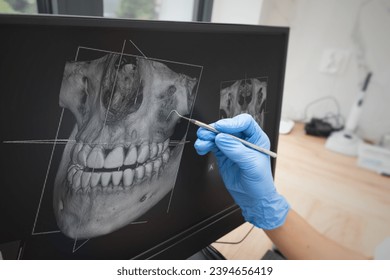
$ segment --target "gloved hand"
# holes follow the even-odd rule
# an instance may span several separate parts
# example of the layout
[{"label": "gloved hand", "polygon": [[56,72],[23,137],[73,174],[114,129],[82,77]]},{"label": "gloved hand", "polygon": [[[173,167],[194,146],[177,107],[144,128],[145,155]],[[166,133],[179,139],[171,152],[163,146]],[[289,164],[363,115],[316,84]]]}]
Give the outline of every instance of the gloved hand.
[{"label": "gloved hand", "polygon": [[222,133],[217,134],[200,127],[197,133],[198,137],[194,145],[198,154],[204,155],[211,151],[215,154],[221,175],[226,187],[235,201],[240,207],[245,220],[260,228],[267,230],[274,229],[284,224],[286,217],[290,207],[284,197],[277,193],[275,188],[271,171],[270,160],[269,156],[247,147],[240,142],[234,139],[225,133],[232,134],[264,148],[269,149],[270,145],[269,139],[252,117],[247,114],[242,114],[230,119],[222,119],[211,125]]}]

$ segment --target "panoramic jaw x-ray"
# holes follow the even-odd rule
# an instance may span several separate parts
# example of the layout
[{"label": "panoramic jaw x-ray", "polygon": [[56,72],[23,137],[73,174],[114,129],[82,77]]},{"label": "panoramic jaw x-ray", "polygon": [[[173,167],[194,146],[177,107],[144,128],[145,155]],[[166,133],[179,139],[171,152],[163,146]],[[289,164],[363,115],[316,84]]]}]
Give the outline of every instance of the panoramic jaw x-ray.
[{"label": "panoramic jaw x-ray", "polygon": [[220,118],[231,118],[239,114],[246,113],[252,115],[259,125],[263,127],[267,92],[267,82],[260,78],[252,78],[248,79],[244,79],[230,82],[221,82],[220,101]]},{"label": "panoramic jaw x-ray", "polygon": [[173,109],[183,115],[190,114],[194,99],[194,88],[198,79],[171,70],[165,63],[145,58],[111,53],[92,61],[74,62],[66,62],[60,93],[60,106],[71,111],[77,122],[65,147],[55,181],[53,203],[55,216],[60,230],[69,237],[76,239],[85,239],[110,233],[134,221],[161,200],[174,186],[184,145],[169,146],[170,140],[179,119],[174,116],[166,118]]}]

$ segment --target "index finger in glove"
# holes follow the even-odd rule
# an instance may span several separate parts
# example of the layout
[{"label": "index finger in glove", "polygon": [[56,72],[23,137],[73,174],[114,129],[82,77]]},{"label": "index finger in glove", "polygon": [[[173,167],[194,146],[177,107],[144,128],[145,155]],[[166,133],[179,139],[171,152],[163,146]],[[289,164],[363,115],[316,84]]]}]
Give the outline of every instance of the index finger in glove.
[{"label": "index finger in glove", "polygon": [[219,131],[224,133],[233,134],[241,133],[245,139],[260,146],[264,147],[269,148],[269,140],[267,136],[256,122],[251,115],[247,114],[241,114],[232,118],[224,119],[218,121],[214,123],[214,127]]},{"label": "index finger in glove", "polygon": [[231,118],[222,119],[214,123],[214,127],[219,131],[224,133],[228,133],[230,134],[242,132],[246,137],[250,137],[255,133],[260,133],[259,129],[260,129],[257,124],[251,116],[252,115],[246,114],[241,114]]}]

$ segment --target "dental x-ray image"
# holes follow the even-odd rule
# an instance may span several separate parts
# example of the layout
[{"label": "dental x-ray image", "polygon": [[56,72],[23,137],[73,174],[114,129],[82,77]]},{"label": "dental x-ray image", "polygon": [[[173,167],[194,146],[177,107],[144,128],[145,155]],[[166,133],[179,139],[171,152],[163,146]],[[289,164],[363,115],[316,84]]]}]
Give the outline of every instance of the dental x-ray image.
[{"label": "dental x-ray image", "polygon": [[54,193],[54,210],[58,226],[66,236],[76,239],[86,239],[109,233],[134,221],[157,203],[173,188],[180,162],[184,138],[176,142],[180,143],[173,148],[170,143],[178,118],[166,118],[173,109],[184,115],[190,114],[195,96],[194,89],[198,79],[171,70],[165,63],[141,57],[110,53],[97,59],[86,61],[66,62],[59,98],[61,106],[71,111],[77,122],[65,147],[55,180]]},{"label": "dental x-ray image", "polygon": [[220,98],[220,118],[230,118],[243,113],[247,113],[253,116],[259,125],[263,127],[264,121],[264,117],[266,105],[267,91],[267,78],[247,78],[233,81],[225,81],[221,83]]},{"label": "dental x-ray image", "polygon": [[[16,242],[14,258],[22,259],[186,259],[244,222],[240,210],[225,187],[213,155],[199,156],[194,148],[198,127],[170,113],[173,109],[183,116],[209,123],[244,112],[252,114],[270,137],[272,149],[276,149],[285,59],[288,34],[286,29],[266,27],[101,19],[95,18],[32,16],[22,15],[8,16],[0,15],[0,32],[2,39],[0,46],[0,91],[2,95],[0,137],[1,170],[2,184],[0,190],[0,245]],[[6,259],[5,251],[0,248]]]}]

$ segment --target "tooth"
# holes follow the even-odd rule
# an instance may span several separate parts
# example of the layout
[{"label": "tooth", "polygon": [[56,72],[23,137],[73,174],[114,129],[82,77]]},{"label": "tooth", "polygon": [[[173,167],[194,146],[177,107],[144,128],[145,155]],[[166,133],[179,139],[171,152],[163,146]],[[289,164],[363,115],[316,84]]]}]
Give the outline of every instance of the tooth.
[{"label": "tooth", "polygon": [[161,154],[163,151],[163,143],[158,143],[158,155],[162,155]]},{"label": "tooth", "polygon": [[129,151],[124,161],[124,165],[131,165],[136,163],[137,157],[137,150],[135,146],[131,145],[129,149]]},{"label": "tooth", "polygon": [[74,175],[77,171],[77,167],[74,165],[72,165],[69,169],[67,174],[67,178],[68,182],[72,183],[72,179]]},{"label": "tooth", "polygon": [[126,187],[131,186],[131,185],[133,181],[134,176],[134,172],[133,170],[129,168],[124,171],[123,178],[123,183]]},{"label": "tooth", "polygon": [[111,172],[103,172],[101,176],[101,184],[103,187],[107,187],[109,185],[111,178]]},{"label": "tooth", "polygon": [[86,166],[87,158],[87,157],[91,150],[91,147],[88,145],[84,145],[78,154],[78,163],[82,165],[82,166]]},{"label": "tooth", "polygon": [[82,148],[84,144],[78,143],[73,146],[72,157],[72,161],[73,163],[77,163],[78,154]]},{"label": "tooth", "polygon": [[83,189],[86,189],[90,181],[91,175],[91,173],[89,172],[83,172],[81,179],[81,184]]},{"label": "tooth", "polygon": [[83,172],[82,170],[78,170],[74,175],[72,181],[72,186],[74,190],[78,190],[81,184],[81,177]]},{"label": "tooth", "polygon": [[112,181],[114,186],[118,186],[120,183],[122,179],[123,171],[114,171],[116,172],[112,172]]},{"label": "tooth", "polygon": [[165,140],[163,144],[163,149],[162,150],[164,151],[168,148],[170,140],[169,138]]},{"label": "tooth", "polygon": [[158,173],[160,168],[162,164],[162,159],[160,158],[158,158],[154,161],[153,166],[153,171],[156,173]]},{"label": "tooth", "polygon": [[145,162],[149,157],[149,146],[146,144],[142,145],[139,149],[138,160],[137,158],[138,163],[142,163],[141,164]]},{"label": "tooth", "polygon": [[150,147],[150,158],[154,158],[157,154],[158,150],[158,147],[156,143],[152,143]]},{"label": "tooth", "polygon": [[67,172],[68,172],[76,167],[78,165],[70,164],[68,167]]},{"label": "tooth", "polygon": [[91,187],[96,187],[98,184],[100,180],[101,174],[102,173],[97,173],[93,172],[91,176]]},{"label": "tooth", "polygon": [[144,166],[138,166],[135,170],[135,178],[139,180],[143,178],[144,176],[145,170]]},{"label": "tooth", "polygon": [[94,147],[88,156],[87,161],[87,166],[90,168],[103,168],[104,164],[104,157],[102,149],[97,147]]},{"label": "tooth", "polygon": [[122,146],[121,146],[114,148],[107,156],[104,163],[104,167],[107,168],[115,168],[120,167],[123,165],[124,159],[124,150]]},{"label": "tooth", "polygon": [[147,162],[149,163],[145,164],[145,176],[149,178],[150,178],[152,173],[153,167],[153,162]]},{"label": "tooth", "polygon": [[169,158],[169,151],[168,150],[164,152],[162,156],[163,162],[166,163],[168,162]]}]

